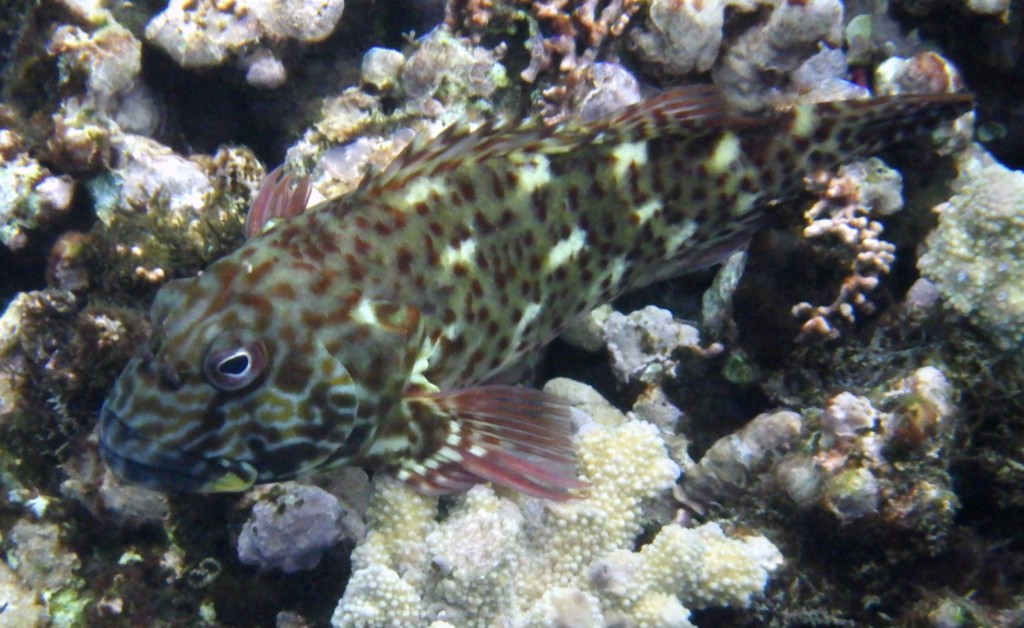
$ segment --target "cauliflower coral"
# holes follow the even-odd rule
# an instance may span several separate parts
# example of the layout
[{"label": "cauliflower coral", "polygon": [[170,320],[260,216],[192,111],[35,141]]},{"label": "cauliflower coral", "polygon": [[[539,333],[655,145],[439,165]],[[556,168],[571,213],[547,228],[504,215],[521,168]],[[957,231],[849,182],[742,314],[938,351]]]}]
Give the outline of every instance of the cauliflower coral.
[{"label": "cauliflower coral", "polygon": [[778,549],[762,535],[731,539],[715,522],[688,529],[672,523],[663,525],[650,544],[634,550],[640,531],[653,524],[652,506],[669,495],[680,470],[667,454],[659,429],[645,421],[624,419],[611,427],[588,423],[576,439],[581,473],[591,486],[580,497],[561,504],[513,494],[500,494],[486,484],[472,488],[439,518],[437,499],[423,496],[386,477],[377,478],[369,515],[369,534],[353,554],[353,576],[332,620],[335,628],[382,625],[535,626],[598,626],[621,622],[652,626],[688,626],[689,608],[747,605],[764,587],[771,572],[783,562]]}]

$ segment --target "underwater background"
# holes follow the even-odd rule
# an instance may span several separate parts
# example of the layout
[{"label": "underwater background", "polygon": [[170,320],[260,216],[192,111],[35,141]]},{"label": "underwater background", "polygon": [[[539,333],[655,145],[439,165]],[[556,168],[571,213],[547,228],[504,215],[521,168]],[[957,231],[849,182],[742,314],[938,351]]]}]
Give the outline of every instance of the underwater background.
[{"label": "underwater background", "polygon": [[[0,543],[0,626],[851,626],[855,625],[1008,626],[1024,624],[1024,176],[1024,4],[1019,0],[448,0],[9,0],[0,10]],[[748,247],[724,263],[655,284],[595,310],[515,373],[515,382],[561,396],[594,419],[575,440],[581,473],[592,486],[580,499],[556,503],[484,485],[442,499],[418,494],[388,475],[350,467],[231,495],[163,494],[120,483],[99,459],[96,432],[100,407],[122,369],[150,336],[149,308],[161,284],[194,274],[243,243],[246,210],[268,171],[280,164],[309,176],[318,199],[344,195],[391,162],[418,135],[430,138],[449,126],[534,116],[551,125],[598,119],[675,86],[712,82],[739,111],[879,95],[972,92],[978,109],[939,129],[934,138],[809,177],[804,195],[778,204]]]}]

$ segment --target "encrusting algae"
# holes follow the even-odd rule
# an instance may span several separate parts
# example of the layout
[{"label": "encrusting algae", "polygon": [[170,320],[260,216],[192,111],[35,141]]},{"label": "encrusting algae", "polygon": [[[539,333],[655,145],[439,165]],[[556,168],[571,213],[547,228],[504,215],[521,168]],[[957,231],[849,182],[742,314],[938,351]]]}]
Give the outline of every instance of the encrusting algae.
[{"label": "encrusting algae", "polygon": [[920,95],[804,105],[756,116],[734,113],[712,87],[678,88],[593,124],[485,124],[475,131],[453,126],[429,142],[415,142],[380,175],[369,177],[355,192],[304,211],[309,186],[273,174],[250,211],[251,240],[195,278],[171,282],[160,291],[151,313],[155,338],[128,366],[102,409],[100,435],[102,456],[120,478],[160,490],[235,491],[338,464],[397,469],[398,477],[425,493],[446,493],[488,480],[541,498],[564,499],[584,485],[576,479],[567,405],[533,389],[489,385],[495,376],[551,340],[581,314],[629,290],[715,262],[743,245],[776,201],[801,190],[806,176],[927,132],[971,109],[970,95]]}]

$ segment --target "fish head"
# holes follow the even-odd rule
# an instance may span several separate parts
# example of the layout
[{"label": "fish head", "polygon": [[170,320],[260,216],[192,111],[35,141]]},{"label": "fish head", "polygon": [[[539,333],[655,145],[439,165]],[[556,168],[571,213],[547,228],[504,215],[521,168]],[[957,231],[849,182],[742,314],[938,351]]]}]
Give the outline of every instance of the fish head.
[{"label": "fish head", "polygon": [[324,464],[342,448],[354,425],[358,404],[357,390],[346,367],[327,352],[325,346],[288,319],[288,311],[261,311],[259,299],[225,298],[223,286],[213,286],[210,271],[198,278],[173,282],[162,289],[152,309],[154,334],[151,343],[128,363],[101,409],[99,437],[101,455],[108,466],[122,480],[156,490],[192,492],[242,491],[257,483],[292,478]]}]

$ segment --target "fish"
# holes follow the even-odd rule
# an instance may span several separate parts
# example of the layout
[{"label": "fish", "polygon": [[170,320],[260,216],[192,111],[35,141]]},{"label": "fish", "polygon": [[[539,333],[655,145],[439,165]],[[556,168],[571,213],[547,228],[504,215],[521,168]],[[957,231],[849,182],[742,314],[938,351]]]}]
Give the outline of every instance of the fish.
[{"label": "fish", "polygon": [[150,311],[152,338],[125,367],[99,412],[99,450],[107,466],[123,481],[167,492],[230,492],[344,464],[391,473],[423,493],[445,495],[486,481],[543,499],[566,500],[587,488],[577,473],[571,434],[572,414],[564,401],[528,387],[496,384],[500,375],[554,339],[582,315],[628,291],[719,261],[743,246],[779,202],[802,191],[805,177],[923,135],[973,108],[968,94],[914,95],[800,105],[754,114],[738,112],[710,85],[675,88],[592,122],[489,121],[474,129],[454,124],[432,139],[416,139],[380,173],[369,175],[354,192],[307,208],[308,180],[271,173],[249,211],[247,242],[194,277],[170,281],[159,290]]}]

